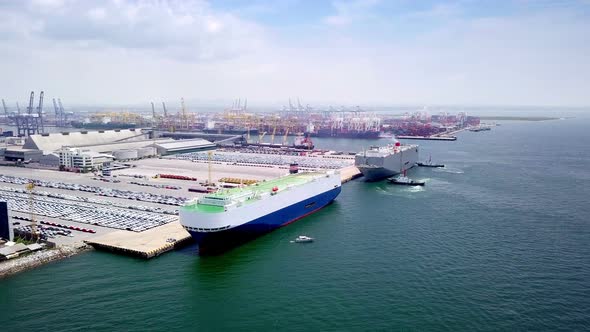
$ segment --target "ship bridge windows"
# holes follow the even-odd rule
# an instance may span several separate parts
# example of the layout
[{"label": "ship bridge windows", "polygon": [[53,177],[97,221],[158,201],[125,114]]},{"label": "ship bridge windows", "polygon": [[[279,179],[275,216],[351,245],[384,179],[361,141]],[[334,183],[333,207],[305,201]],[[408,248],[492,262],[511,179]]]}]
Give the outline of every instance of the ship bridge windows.
[{"label": "ship bridge windows", "polygon": [[209,205],[220,206],[224,206],[228,205],[231,201],[227,198],[223,197],[215,197],[208,196],[198,199],[198,203],[200,204]]}]

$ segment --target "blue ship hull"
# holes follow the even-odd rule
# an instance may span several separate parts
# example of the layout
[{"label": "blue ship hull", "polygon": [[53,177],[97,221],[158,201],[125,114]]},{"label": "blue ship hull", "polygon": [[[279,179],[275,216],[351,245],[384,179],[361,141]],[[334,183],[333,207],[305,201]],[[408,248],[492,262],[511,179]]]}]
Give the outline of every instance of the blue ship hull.
[{"label": "blue ship hull", "polygon": [[341,186],[338,187],[326,192],[299,202],[267,215],[258,218],[237,227],[223,231],[217,232],[200,232],[188,231],[196,241],[199,246],[199,254],[214,254],[222,252],[253,239],[259,236],[291,223],[317,211],[329,204],[341,193]]}]

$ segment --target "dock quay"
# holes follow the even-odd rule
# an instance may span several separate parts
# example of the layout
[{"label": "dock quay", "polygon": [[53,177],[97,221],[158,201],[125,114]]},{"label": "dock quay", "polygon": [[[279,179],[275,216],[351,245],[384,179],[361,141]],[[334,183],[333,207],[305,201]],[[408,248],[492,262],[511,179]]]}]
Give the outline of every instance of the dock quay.
[{"label": "dock quay", "polygon": [[350,167],[345,167],[340,170],[341,180],[343,184],[347,182],[362,176],[362,174],[359,169],[355,166],[348,166]]},{"label": "dock quay", "polygon": [[399,139],[418,140],[426,140],[445,141],[453,141],[457,140],[457,136],[406,136],[401,135],[395,137]]},{"label": "dock quay", "polygon": [[121,230],[95,237],[85,241],[85,243],[92,246],[97,249],[110,251],[143,258],[148,259],[158,256],[163,253],[170,251],[191,241],[191,235],[181,226],[179,222],[173,222],[162,226],[138,233]]}]

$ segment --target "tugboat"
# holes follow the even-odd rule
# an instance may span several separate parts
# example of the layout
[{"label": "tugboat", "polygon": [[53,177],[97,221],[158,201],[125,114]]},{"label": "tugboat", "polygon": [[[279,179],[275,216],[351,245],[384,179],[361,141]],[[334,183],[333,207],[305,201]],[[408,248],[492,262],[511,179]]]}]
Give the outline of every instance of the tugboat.
[{"label": "tugboat", "polygon": [[426,185],[424,181],[413,180],[405,176],[397,176],[399,177],[394,177],[387,179],[388,183],[393,184],[399,185],[416,186],[422,186]]},{"label": "tugboat", "polygon": [[426,182],[422,181],[409,179],[406,175],[404,170],[403,175],[401,175],[396,177],[392,177],[387,179],[387,182],[391,184],[401,185],[412,186],[424,186]]},{"label": "tugboat", "polygon": [[417,162],[417,166],[423,167],[440,168],[446,166],[443,164],[433,164],[430,157],[428,161],[426,162]]}]

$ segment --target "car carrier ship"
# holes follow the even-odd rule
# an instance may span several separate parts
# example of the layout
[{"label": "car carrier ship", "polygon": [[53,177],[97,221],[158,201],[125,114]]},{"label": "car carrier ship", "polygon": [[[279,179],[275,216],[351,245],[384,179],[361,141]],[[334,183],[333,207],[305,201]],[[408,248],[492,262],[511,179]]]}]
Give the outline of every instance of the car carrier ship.
[{"label": "car carrier ship", "polygon": [[188,203],[180,209],[180,222],[196,241],[199,246],[199,253],[215,253],[232,247],[295,221],[321,209],[333,201],[339,194],[341,190],[341,178],[339,172],[335,171],[325,172],[306,172],[290,174],[276,179],[260,182],[250,186],[228,189],[209,194]]},{"label": "car carrier ship", "polygon": [[363,175],[366,181],[377,181],[403,172],[415,166],[418,160],[418,145],[402,145],[398,140],[393,143],[386,146],[373,146],[366,150],[356,154],[355,159],[355,165]]}]

